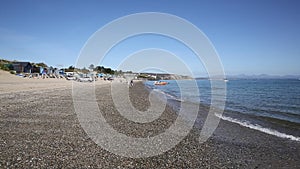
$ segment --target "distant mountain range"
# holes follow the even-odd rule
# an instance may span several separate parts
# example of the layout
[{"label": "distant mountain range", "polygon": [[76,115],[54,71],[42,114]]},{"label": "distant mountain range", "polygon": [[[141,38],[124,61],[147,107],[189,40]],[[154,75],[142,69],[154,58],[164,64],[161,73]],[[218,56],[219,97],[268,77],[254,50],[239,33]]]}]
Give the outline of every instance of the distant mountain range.
[{"label": "distant mountain range", "polygon": [[[241,74],[237,75],[226,75],[226,78],[229,79],[300,79],[300,75],[270,75],[266,74],[254,75],[250,75]],[[196,79],[208,79],[208,77],[199,77]]]},{"label": "distant mountain range", "polygon": [[300,75],[281,75],[283,76],[277,75],[270,75],[266,74],[254,75],[249,75],[241,74],[239,75],[231,75],[225,76],[229,79],[235,79],[233,78],[243,79],[299,79],[300,77]]}]

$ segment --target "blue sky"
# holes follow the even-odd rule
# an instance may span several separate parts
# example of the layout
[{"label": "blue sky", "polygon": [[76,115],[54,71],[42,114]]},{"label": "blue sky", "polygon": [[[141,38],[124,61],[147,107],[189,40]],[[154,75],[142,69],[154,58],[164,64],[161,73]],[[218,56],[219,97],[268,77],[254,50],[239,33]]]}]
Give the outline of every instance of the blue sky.
[{"label": "blue sky", "polygon": [[[132,0],[83,1],[69,0],[65,1],[11,0],[2,0],[0,7],[0,58],[47,63],[48,65],[69,67],[67,66],[74,65],[81,49],[91,35],[106,24],[122,16],[140,12],[158,12],[169,13],[185,19],[196,26],[205,33],[215,47],[223,64],[226,74],[254,74],[291,75],[300,74],[300,1],[280,0],[240,0],[234,1],[230,0],[222,1],[176,1],[172,0],[154,1]],[[146,35],[142,37],[135,37],[116,47],[101,64],[108,67],[116,68],[119,62],[132,52],[145,48],[163,48],[178,54],[197,74],[201,74],[205,71],[200,62],[196,63],[192,58],[193,53],[178,43],[164,37]]]}]

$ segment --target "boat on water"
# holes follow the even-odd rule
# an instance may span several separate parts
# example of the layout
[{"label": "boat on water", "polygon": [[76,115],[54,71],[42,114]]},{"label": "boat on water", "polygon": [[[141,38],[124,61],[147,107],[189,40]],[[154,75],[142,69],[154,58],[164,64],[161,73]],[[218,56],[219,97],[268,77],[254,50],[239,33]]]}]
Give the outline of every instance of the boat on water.
[{"label": "boat on water", "polygon": [[155,80],[154,85],[164,85],[168,84],[168,82],[160,81],[156,81]]}]

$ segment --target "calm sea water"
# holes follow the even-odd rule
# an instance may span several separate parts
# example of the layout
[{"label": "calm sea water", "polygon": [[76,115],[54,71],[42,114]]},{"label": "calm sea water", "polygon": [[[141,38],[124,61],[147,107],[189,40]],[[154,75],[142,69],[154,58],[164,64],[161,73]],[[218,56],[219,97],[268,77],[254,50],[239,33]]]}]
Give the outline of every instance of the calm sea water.
[{"label": "calm sea water", "polygon": [[[238,80],[230,80],[226,83],[227,89],[225,112],[223,115],[222,119],[229,121],[270,134],[276,135],[282,137],[289,138],[293,140],[300,141],[300,80],[274,79],[261,79],[257,80],[251,79],[240,79]],[[156,86],[150,81],[146,82],[147,86],[153,89],[157,89],[166,94],[169,99],[199,103],[209,106],[211,101],[211,86],[209,80],[197,80],[197,90],[192,85],[193,82],[189,80],[179,80],[181,81],[170,80],[168,85],[162,86]],[[199,90],[199,94],[194,91]],[[180,93],[184,91],[184,96]]]}]

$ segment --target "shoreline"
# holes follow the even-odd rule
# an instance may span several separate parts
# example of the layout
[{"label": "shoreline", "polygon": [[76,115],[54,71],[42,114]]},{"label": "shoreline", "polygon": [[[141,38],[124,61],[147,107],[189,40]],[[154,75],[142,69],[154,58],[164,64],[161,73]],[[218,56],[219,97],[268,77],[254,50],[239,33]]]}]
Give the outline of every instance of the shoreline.
[{"label": "shoreline", "polygon": [[[256,116],[252,114],[247,114],[240,112],[232,110],[229,110],[225,108],[224,113],[220,116],[221,120],[224,120],[229,122],[238,124],[241,126],[253,129],[254,130],[272,135],[283,138],[289,139],[300,142],[300,134],[298,130],[299,130],[300,124],[292,121],[262,116]],[[180,105],[182,102],[193,104],[198,104],[203,108],[208,110],[211,106],[209,104],[200,102],[200,103],[182,100],[173,95],[170,94],[163,91],[160,92],[166,95],[167,95],[169,101],[174,108],[178,111],[179,111]],[[156,89],[155,86],[152,86],[146,83],[145,85],[147,89],[147,90],[151,91],[152,89]]]},{"label": "shoreline", "polygon": [[[228,121],[226,122],[237,124],[243,127],[247,128],[260,132],[284,139],[288,139],[292,141],[300,142],[300,137],[296,134],[299,134],[297,128],[300,124],[296,124],[293,126],[288,126],[288,128],[284,128],[276,126],[273,123],[269,122],[271,124],[265,125],[261,125],[262,122],[258,123],[254,123],[249,121],[250,120],[241,120],[244,118],[235,118],[237,117],[236,113],[234,116],[227,114],[231,111],[225,110],[222,116],[217,116],[223,121]],[[169,103],[171,103],[171,107],[173,107],[174,111],[179,110],[180,106],[180,102],[182,102],[182,101],[170,99]],[[200,109],[206,109],[208,112],[209,106],[207,105],[203,105],[205,104],[200,103]],[[201,124],[195,124],[200,126],[199,127],[201,130]],[[196,122],[200,120],[198,119],[197,118]],[[189,103],[192,104],[196,104],[194,103]],[[202,121],[203,124],[203,118],[201,121]],[[254,118],[256,117],[251,117]],[[291,125],[293,124],[288,124]]]},{"label": "shoreline", "polygon": [[[1,134],[0,147],[2,153],[0,156],[0,167],[33,168],[53,167],[58,168],[135,168],[248,168],[297,168],[300,164],[299,160],[300,148],[300,144],[294,141],[279,138],[240,126],[236,124],[228,122],[222,120],[211,138],[209,138],[204,144],[199,144],[199,138],[200,128],[195,126],[188,135],[176,146],[163,154],[147,158],[134,159],[115,155],[105,150],[94,143],[80,126],[73,105],[71,86],[64,89],[54,88],[50,88],[46,90],[40,90],[4,93],[0,93],[0,101],[1,117],[0,130]],[[130,121],[121,116],[113,106],[112,100],[110,96],[110,83],[101,83],[101,85],[96,85],[97,98],[99,109],[103,112],[107,122],[120,132],[130,136],[141,137],[150,137],[162,132],[171,125],[177,117],[177,113],[169,105],[159,119],[147,124],[142,125]],[[131,90],[130,98],[134,106],[141,110],[147,110],[149,92],[141,82],[137,82]],[[205,107],[201,106],[198,113],[197,124],[202,125],[207,111]],[[89,83],[82,83],[83,86]]]},{"label": "shoreline", "polygon": [[[221,144],[225,141],[227,145],[226,146],[230,147],[230,144],[241,144],[244,146],[265,147],[270,154],[277,154],[280,158],[284,158],[289,155],[294,156],[295,168],[300,164],[300,163],[297,159],[298,154],[300,154],[300,148],[298,148],[300,144],[300,138],[296,136],[291,135],[279,132],[275,130],[266,128],[259,126],[248,124],[247,122],[241,123],[232,118],[225,116],[220,119],[220,123],[213,135],[209,138],[208,142],[213,141],[217,143],[217,144]],[[199,135],[204,122],[206,118],[209,107],[200,103],[198,117],[195,122],[194,129],[195,132],[193,134]],[[171,99],[167,102],[174,112],[180,108],[180,100],[175,100]],[[264,158],[262,159],[256,159],[260,161],[270,162],[269,166],[265,166],[266,168],[270,168],[270,166],[281,166],[274,162],[276,160],[271,158],[271,159]],[[268,157],[267,153],[260,150],[256,150],[254,154],[257,156],[262,156],[263,153]],[[144,85],[146,90],[150,92],[151,90],[150,86]],[[279,149],[285,152],[285,154],[281,154],[275,151]],[[223,150],[225,151],[220,153],[224,155],[224,153],[229,150]],[[282,166],[284,169],[288,166]],[[257,142],[258,138],[261,142]],[[235,134],[231,132],[236,131]],[[215,151],[222,151],[221,149]],[[230,150],[231,153],[234,150]],[[248,158],[253,158],[252,156]],[[227,110],[224,111],[227,112]]]}]

